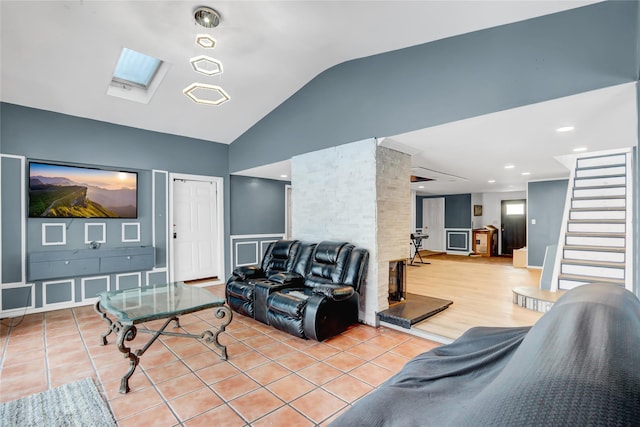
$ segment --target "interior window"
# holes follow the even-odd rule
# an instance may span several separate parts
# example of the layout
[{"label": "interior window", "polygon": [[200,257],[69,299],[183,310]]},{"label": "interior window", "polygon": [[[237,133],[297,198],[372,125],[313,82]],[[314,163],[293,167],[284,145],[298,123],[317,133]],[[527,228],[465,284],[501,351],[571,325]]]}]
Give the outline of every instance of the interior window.
[{"label": "interior window", "polygon": [[507,204],[506,207],[506,215],[524,215],[524,211],[525,205],[524,203],[515,203],[511,204]]}]

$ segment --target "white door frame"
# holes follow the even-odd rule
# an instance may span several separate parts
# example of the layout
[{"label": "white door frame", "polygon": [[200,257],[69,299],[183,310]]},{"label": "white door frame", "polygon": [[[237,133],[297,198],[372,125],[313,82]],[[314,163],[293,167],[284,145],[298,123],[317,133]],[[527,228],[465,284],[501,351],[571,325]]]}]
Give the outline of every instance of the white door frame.
[{"label": "white door frame", "polygon": [[174,173],[169,173],[169,237],[168,235],[169,242],[169,261],[167,265],[169,272],[169,277],[171,282],[175,281],[173,264],[174,260],[174,241],[173,236],[174,210],[174,193],[173,195],[174,180],[179,179],[190,181],[203,181],[215,183],[217,189],[216,193],[217,197],[217,229],[219,240],[217,246],[219,271],[218,280],[214,283],[224,283],[226,275],[225,271],[224,218],[224,186],[223,188],[224,179],[220,177]]}]

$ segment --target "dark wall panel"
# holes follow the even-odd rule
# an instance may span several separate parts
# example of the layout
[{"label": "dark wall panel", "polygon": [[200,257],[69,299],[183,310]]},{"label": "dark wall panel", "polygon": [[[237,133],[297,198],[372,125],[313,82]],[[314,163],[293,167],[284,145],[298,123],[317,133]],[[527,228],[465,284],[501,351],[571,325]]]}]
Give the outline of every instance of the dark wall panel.
[{"label": "dark wall panel", "polygon": [[[532,182],[528,183],[527,221],[528,239],[528,265],[542,267],[547,245],[557,245],[561,227],[568,183],[566,179],[564,180]],[[532,224],[533,219],[536,223]]]},{"label": "dark wall panel", "polygon": [[471,228],[472,224],[471,217],[472,219],[471,202],[471,194],[462,194],[456,195],[445,196],[445,228]]},{"label": "dark wall panel", "polygon": [[231,221],[231,235],[254,234],[272,234],[285,232],[285,187],[289,182],[240,176],[230,176],[230,195],[232,216]]},{"label": "dark wall panel", "polygon": [[429,196],[417,196],[416,201],[416,228],[418,229],[422,228],[422,221],[423,211],[422,200],[430,198],[445,198],[445,228],[471,228],[472,223],[471,218],[471,194],[459,194],[457,195]]}]

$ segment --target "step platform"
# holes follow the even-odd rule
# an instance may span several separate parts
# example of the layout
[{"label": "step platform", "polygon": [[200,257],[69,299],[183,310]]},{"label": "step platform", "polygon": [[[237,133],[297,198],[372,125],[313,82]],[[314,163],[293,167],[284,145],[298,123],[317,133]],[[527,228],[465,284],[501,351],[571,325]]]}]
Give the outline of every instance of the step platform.
[{"label": "step platform", "polygon": [[553,292],[532,287],[517,287],[512,289],[513,295],[513,303],[530,310],[546,313],[553,305],[566,291],[559,291]]},{"label": "step platform", "polygon": [[393,305],[388,309],[376,314],[380,322],[381,321],[402,327],[403,328],[410,329],[412,325],[422,321],[448,308],[454,301],[412,294],[407,294],[406,300]]}]

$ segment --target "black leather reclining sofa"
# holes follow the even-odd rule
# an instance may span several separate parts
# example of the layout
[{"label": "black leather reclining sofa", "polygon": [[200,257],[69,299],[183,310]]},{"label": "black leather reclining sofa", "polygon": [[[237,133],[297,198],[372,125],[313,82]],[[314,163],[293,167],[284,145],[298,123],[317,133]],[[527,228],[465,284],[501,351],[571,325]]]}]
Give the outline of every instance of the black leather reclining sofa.
[{"label": "black leather reclining sofa", "polygon": [[318,243],[308,243],[295,240],[281,240],[269,244],[260,266],[238,267],[226,283],[226,298],[229,305],[234,311],[301,338],[321,341],[345,331],[348,326],[358,321],[359,293],[365,279],[369,255],[367,250],[346,242],[325,241]]}]

